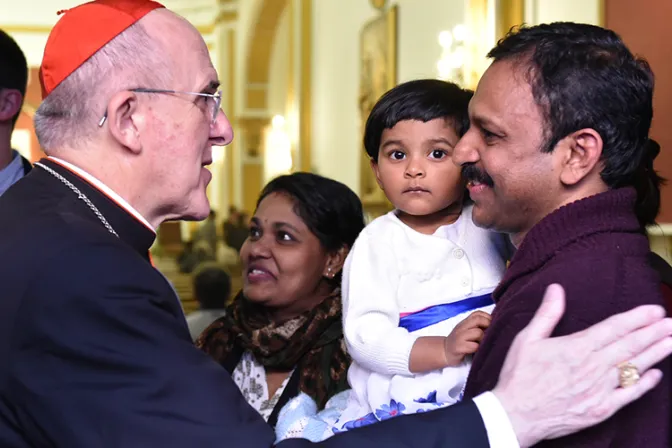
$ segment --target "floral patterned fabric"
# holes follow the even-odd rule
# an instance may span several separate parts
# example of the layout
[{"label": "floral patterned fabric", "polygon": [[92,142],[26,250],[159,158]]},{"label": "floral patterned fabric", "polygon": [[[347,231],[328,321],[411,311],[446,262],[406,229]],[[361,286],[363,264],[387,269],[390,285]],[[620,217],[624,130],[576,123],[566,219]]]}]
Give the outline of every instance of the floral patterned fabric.
[{"label": "floral patterned fabric", "polygon": [[246,400],[267,422],[286,387],[289,380],[293,372],[290,373],[272,397],[270,397],[266,380],[266,373],[264,368],[254,357],[250,352],[245,352],[234,371],[232,376],[235,383],[241,391]]},{"label": "floral patterned fabric", "polygon": [[[343,393],[345,399],[339,401],[338,406],[330,406],[329,402],[324,409],[316,412],[317,406],[309,406],[305,403],[309,398],[300,396],[288,403],[281,412],[276,429],[276,435],[279,441],[285,438],[303,437],[315,442],[322,441],[336,434],[403,415],[427,412],[454,404],[462,400],[464,393],[464,389],[471,365],[471,356],[467,356],[460,365],[407,377],[399,375],[387,375],[367,371],[368,381],[365,394],[359,395],[357,390],[351,389]],[[437,336],[450,334],[454,327],[472,312],[468,311],[413,332],[419,336]],[[364,369],[356,363],[351,366],[349,375],[357,374],[357,369]],[[484,312],[491,312],[495,305],[481,308]]]},{"label": "floral patterned fabric", "polygon": [[255,361],[266,368],[289,370],[298,368],[299,376],[299,390],[311,396],[322,408],[330,397],[348,388],[347,371],[351,361],[346,352],[343,340],[342,319],[340,289],[336,288],[329,297],[308,311],[286,322],[278,323],[271,321],[265,308],[246,299],[241,291],[227,308],[225,315],[214,322],[200,335],[195,345],[219,363],[225,363],[229,356],[237,350],[253,354]]}]

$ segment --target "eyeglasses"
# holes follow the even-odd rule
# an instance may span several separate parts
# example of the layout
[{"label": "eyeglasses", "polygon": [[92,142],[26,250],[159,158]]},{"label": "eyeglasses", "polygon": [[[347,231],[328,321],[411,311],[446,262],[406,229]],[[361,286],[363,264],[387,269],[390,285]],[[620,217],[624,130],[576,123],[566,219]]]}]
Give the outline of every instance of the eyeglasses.
[{"label": "eyeglasses", "polygon": [[[181,94],[194,95],[209,98],[215,101],[211,112],[212,114],[211,123],[215,124],[221,106],[222,98],[222,92],[218,91],[214,94],[195,92],[181,91],[162,89],[137,88],[133,89],[129,90],[137,93],[147,93],[170,94]],[[102,127],[107,118],[107,110],[98,123],[99,127]]]}]

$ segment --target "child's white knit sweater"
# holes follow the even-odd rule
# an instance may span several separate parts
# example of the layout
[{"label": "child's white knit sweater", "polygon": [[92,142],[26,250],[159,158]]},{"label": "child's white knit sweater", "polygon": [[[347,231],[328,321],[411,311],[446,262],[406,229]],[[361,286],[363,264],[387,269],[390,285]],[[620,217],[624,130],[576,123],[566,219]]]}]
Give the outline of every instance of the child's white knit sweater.
[{"label": "child's white knit sweater", "polygon": [[349,421],[368,417],[380,420],[399,414],[421,412],[452,404],[459,400],[469,372],[470,359],[459,366],[415,375],[409,371],[410,352],[416,339],[421,336],[447,336],[456,325],[476,309],[490,311],[493,306],[489,296],[504,274],[508,247],[505,236],[478,228],[472,221],[472,206],[467,206],[455,223],[441,227],[432,235],[421,234],[400,221],[394,211],[375,220],[363,230],[353,247],[344,265],[342,290],[345,340],[353,361],[348,377],[353,392],[347,408],[336,425],[337,430],[350,428]]}]

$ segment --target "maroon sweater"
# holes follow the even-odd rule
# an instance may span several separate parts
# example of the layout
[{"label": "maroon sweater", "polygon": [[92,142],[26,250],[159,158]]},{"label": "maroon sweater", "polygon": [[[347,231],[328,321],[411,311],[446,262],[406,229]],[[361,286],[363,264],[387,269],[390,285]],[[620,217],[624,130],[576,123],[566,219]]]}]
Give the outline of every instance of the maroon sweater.
[{"label": "maroon sweater", "polygon": [[[642,234],[633,210],[636,196],[633,189],[625,188],[606,192],[566,205],[547,216],[531,229],[516,253],[502,281],[493,294],[496,305],[491,324],[474,359],[465,393],[465,397],[473,397],[495,387],[507,352],[516,334],[528,324],[539,305],[546,287],[552,283],[560,283],[566,290],[566,312],[553,335],[564,335],[584,329],[612,315],[643,304],[664,304],[657,274],[648,264],[649,246],[646,236]],[[544,447],[599,447],[656,448],[669,446],[670,406],[670,368],[669,359],[661,365],[665,378],[656,388],[603,423],[573,435],[540,443]]]}]

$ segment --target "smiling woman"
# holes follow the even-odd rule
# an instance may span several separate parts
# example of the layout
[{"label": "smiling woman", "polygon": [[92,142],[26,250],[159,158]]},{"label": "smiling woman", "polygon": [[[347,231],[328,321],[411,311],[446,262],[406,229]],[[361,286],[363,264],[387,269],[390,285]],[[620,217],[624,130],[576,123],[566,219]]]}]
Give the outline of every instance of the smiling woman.
[{"label": "smiling woman", "polygon": [[355,193],[341,183],[310,173],[296,173],[273,179],[261,193],[254,216],[251,220],[249,234],[240,252],[243,267],[244,285],[223,317],[213,323],[198,339],[196,344],[228,370],[248,402],[272,425],[276,423],[279,410],[286,403],[301,392],[311,396],[321,409],[328,399],[348,387],[346,375],[350,360],[345,351],[343,340],[340,288],[341,270],[347,254],[365,224],[361,204]]}]

